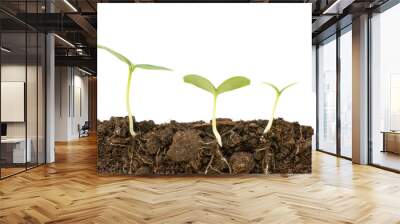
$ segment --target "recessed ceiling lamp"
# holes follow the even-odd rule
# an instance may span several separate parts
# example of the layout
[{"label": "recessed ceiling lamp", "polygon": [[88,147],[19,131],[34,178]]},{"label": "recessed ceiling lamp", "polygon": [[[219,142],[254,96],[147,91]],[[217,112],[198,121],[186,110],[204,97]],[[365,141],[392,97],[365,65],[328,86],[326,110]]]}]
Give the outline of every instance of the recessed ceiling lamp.
[{"label": "recessed ceiling lamp", "polygon": [[70,7],[74,12],[78,12],[78,11],[68,0],[64,0],[64,3]]},{"label": "recessed ceiling lamp", "polygon": [[4,47],[1,47],[1,49],[0,47],[1,51],[3,51],[7,53],[10,53],[12,51]]},{"label": "recessed ceiling lamp", "polygon": [[65,39],[60,36],[56,34],[53,35],[58,38],[58,39],[62,41],[66,44],[73,48],[75,48],[75,45]]},{"label": "recessed ceiling lamp", "polygon": [[78,55],[83,55],[84,54],[83,49],[79,48],[77,48],[76,51]]}]

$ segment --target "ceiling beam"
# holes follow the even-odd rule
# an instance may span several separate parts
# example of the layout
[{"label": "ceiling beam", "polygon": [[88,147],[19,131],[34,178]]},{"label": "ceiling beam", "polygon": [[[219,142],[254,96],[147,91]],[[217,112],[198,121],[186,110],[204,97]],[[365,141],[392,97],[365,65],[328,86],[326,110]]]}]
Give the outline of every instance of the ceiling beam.
[{"label": "ceiling beam", "polygon": [[81,27],[83,31],[90,37],[85,40],[92,46],[96,46],[97,38],[97,30],[90,24],[86,18],[79,14],[68,14],[68,17]]},{"label": "ceiling beam", "polygon": [[55,65],[58,66],[72,66],[87,67],[91,69],[92,71],[96,71],[97,64],[97,60],[96,57],[86,56],[55,56]]},{"label": "ceiling beam", "polygon": [[345,9],[354,2],[356,1],[354,0],[336,0],[326,8],[323,12],[323,14],[342,14],[344,10]]}]

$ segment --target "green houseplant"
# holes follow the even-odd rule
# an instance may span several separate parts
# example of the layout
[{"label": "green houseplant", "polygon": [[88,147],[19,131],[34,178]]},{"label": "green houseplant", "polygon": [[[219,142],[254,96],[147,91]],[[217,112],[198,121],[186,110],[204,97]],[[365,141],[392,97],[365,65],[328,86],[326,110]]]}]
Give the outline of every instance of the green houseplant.
[{"label": "green houseplant", "polygon": [[130,94],[131,84],[133,73],[137,68],[141,69],[150,70],[160,70],[171,71],[171,69],[165,67],[148,64],[135,64],[131,62],[128,58],[119,53],[115,51],[114,50],[102,45],[97,45],[98,48],[101,49],[105,50],[123,62],[128,66],[128,77],[126,89],[126,98],[125,96],[126,103],[126,107],[128,114],[129,126],[129,130],[130,134],[134,137],[136,134],[134,130],[132,113],[130,103]]}]

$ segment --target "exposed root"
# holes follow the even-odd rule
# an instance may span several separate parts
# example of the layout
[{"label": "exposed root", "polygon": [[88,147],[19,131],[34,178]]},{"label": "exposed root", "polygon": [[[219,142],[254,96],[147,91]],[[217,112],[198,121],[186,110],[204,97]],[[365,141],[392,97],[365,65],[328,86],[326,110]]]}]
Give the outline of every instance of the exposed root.
[{"label": "exposed root", "polygon": [[215,143],[214,139],[213,141],[207,142],[200,141],[201,143],[205,145],[209,145]]},{"label": "exposed root", "polygon": [[264,148],[256,149],[255,152],[258,152],[263,151],[267,149],[265,146]]},{"label": "exposed root", "polygon": [[232,170],[230,165],[224,156],[223,158],[222,156],[222,160],[227,164],[229,171],[230,174],[232,174]]},{"label": "exposed root", "polygon": [[224,174],[222,172],[218,170],[211,166],[210,167],[211,169],[220,174]]},{"label": "exposed root", "polygon": [[222,161],[224,161],[228,167],[230,175],[232,172],[232,170],[230,165],[226,159],[222,154],[220,150],[217,148],[216,150],[218,153]]},{"label": "exposed root", "polygon": [[[211,153],[212,155],[211,159],[207,166],[205,173],[206,175],[211,166],[211,165],[215,156],[217,156],[223,161],[225,162],[228,167],[230,175],[232,172],[232,170],[230,165],[227,160],[223,155],[219,148],[220,146],[219,147],[218,143],[215,149],[210,151],[215,151]],[[203,142],[202,143],[206,145],[215,144],[215,141],[212,141],[207,143]],[[208,148],[204,148],[202,149],[206,149]]]},{"label": "exposed root", "polygon": [[215,136],[214,135],[207,132],[204,133],[204,134],[211,138],[215,138]]},{"label": "exposed root", "polygon": [[264,170],[265,175],[268,175],[268,171],[269,165],[270,164],[266,163],[266,166]]},{"label": "exposed root", "polygon": [[140,140],[137,140],[139,147],[139,149],[143,151],[144,152],[145,152],[144,148]]},{"label": "exposed root", "polygon": [[110,143],[111,146],[121,147],[125,147],[123,148],[130,146],[127,144],[122,144]]},{"label": "exposed root", "polygon": [[222,134],[221,135],[221,136],[225,136],[226,134],[231,133],[231,137],[234,133],[233,129],[234,131],[234,128],[230,129],[230,130],[225,132]]},{"label": "exposed root", "polygon": [[149,158],[144,157],[139,154],[141,153],[136,152],[135,155],[136,153],[136,157],[140,159],[140,161],[144,163],[145,164],[153,165],[151,164],[153,164],[153,160],[152,160]]},{"label": "exposed root", "polygon": [[133,152],[132,148],[130,148],[128,149],[129,165],[129,169],[128,173],[131,174],[133,173],[133,160],[134,162]]},{"label": "exposed root", "polygon": [[270,174],[268,172],[269,167],[270,159],[268,155],[268,151],[267,149],[266,151],[267,147],[265,147],[265,152],[264,159],[263,163],[265,164],[264,170],[264,174],[266,175]]},{"label": "exposed root", "polygon": [[205,173],[206,175],[208,173],[208,169],[210,168],[214,158],[214,155],[212,155],[210,160],[206,168]]}]

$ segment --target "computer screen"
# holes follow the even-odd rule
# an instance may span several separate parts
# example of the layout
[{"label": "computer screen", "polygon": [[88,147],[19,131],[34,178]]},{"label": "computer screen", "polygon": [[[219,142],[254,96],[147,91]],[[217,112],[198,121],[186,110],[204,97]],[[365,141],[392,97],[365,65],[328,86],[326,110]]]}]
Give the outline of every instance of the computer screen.
[{"label": "computer screen", "polygon": [[3,123],[1,123],[1,136],[7,136],[7,124]]}]

